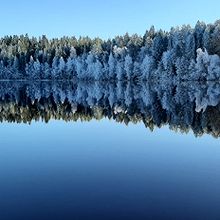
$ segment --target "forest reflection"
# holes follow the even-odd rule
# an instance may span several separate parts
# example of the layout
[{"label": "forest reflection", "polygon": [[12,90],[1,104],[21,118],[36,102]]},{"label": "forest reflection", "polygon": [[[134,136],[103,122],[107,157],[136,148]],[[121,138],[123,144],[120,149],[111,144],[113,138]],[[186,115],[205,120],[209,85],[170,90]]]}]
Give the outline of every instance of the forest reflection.
[{"label": "forest reflection", "polygon": [[161,127],[168,124],[170,129],[186,133],[192,130],[196,137],[205,134],[210,134],[215,137],[220,137],[220,84],[216,82],[179,82],[163,81],[139,83],[122,82],[122,81],[108,83],[103,81],[86,82],[56,81],[57,82],[47,81],[30,82],[28,81],[0,81],[0,121],[23,123],[29,123],[40,120],[46,122],[52,119],[70,121],[89,121],[93,119],[100,120],[104,118],[111,119],[124,124],[133,123],[144,123],[146,127],[153,131],[155,127]]}]

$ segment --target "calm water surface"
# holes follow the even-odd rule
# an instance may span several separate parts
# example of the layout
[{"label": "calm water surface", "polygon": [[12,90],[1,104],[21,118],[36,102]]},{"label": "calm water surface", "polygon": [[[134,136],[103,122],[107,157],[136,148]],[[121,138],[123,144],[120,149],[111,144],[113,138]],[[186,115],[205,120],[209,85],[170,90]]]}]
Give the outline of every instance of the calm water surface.
[{"label": "calm water surface", "polygon": [[1,136],[0,141],[0,209],[1,219],[126,219],[219,219],[220,215],[219,205],[220,201],[220,147],[219,140],[206,135],[196,139],[193,134],[184,135],[171,131],[166,127],[156,130],[152,133],[141,124],[128,126],[107,120],[86,122],[69,123],[51,120],[48,124],[37,122],[31,125],[3,123],[0,127]]},{"label": "calm water surface", "polygon": [[186,84],[128,85],[119,84],[115,85],[83,84],[19,83],[5,82],[0,84],[0,220],[42,220],[46,219],[59,220],[103,220],[107,219],[122,220],[153,220],[157,219],[182,220],[220,220],[220,145],[219,141],[220,129],[220,85],[214,83],[208,84],[184,85]]}]

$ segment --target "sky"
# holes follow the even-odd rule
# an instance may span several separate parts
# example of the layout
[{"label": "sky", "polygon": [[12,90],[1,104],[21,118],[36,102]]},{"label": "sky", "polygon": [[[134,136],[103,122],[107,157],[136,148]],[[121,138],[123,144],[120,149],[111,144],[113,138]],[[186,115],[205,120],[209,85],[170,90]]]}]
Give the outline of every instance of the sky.
[{"label": "sky", "polygon": [[39,36],[46,35],[50,38],[66,36],[81,36],[100,37],[104,39],[111,38],[117,35],[121,35],[127,33],[132,34],[136,33],[141,35],[145,33],[146,29],[153,25],[158,29],[168,30],[173,26],[180,26],[184,24],[189,24],[193,26],[199,20],[209,23],[213,23],[220,18],[219,7],[220,9],[220,0],[185,0],[181,1],[175,0],[111,0],[64,0],[60,1],[56,0],[23,1],[11,0],[9,1],[1,1],[0,22],[1,20],[0,36],[11,35],[18,35],[28,33],[29,36]]}]

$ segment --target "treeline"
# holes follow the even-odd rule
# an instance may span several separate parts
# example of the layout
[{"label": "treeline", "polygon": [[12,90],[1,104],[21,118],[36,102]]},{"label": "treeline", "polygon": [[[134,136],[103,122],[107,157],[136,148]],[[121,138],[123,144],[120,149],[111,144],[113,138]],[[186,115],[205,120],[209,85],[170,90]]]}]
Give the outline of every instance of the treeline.
[{"label": "treeline", "polygon": [[208,25],[202,22],[198,22],[194,28],[187,25],[181,27],[173,28],[168,32],[160,30],[157,32],[153,26],[143,36],[126,34],[123,36],[118,36],[113,39],[105,40],[98,38],[92,39],[88,37],[82,37],[78,38],[72,37],[65,37],[58,39],[49,39],[45,36],[38,38],[32,37],[31,39],[28,35],[14,36],[6,36],[0,39],[0,79],[48,79],[55,80],[59,79],[66,80],[74,79],[93,80],[123,80],[130,81],[156,79],[161,78],[183,80],[220,80],[220,75],[220,20]]},{"label": "treeline", "polygon": [[117,122],[126,124],[131,123],[144,123],[146,127],[151,130],[157,127],[168,125],[172,130],[184,132],[188,132],[192,130],[196,136],[200,136],[204,134],[210,134],[216,137],[220,137],[220,84],[213,82],[204,83],[194,82],[185,82],[177,83],[171,82],[165,85],[158,82],[137,84],[121,81],[109,83],[99,81],[87,83],[83,81],[76,83],[68,81],[62,82],[17,82],[9,81],[0,83],[0,121],[5,121],[21,123],[28,123],[41,120],[47,122],[52,119],[70,121],[89,121],[93,119],[99,120],[105,118],[112,119]]}]

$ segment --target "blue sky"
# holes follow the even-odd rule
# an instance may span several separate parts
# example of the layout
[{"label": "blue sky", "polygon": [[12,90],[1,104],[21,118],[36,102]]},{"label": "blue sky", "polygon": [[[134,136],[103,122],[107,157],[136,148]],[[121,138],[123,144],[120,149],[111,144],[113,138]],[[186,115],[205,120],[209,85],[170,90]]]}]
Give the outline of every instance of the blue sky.
[{"label": "blue sky", "polygon": [[2,1],[1,4],[0,22],[1,20],[0,36],[28,33],[31,36],[39,36],[45,33],[49,38],[56,37],[60,37],[64,35],[73,36],[81,36],[79,35],[94,37],[98,36],[105,39],[117,35],[125,34],[125,32],[132,33],[144,34],[146,29],[153,25],[158,29],[164,29],[169,30],[171,26],[175,26],[185,24],[189,24],[194,25],[199,19],[208,23],[220,19],[219,7],[220,9],[220,0],[186,0],[182,1],[172,0],[113,0],[109,1],[99,0],[67,0],[57,1],[53,0],[35,1],[22,1],[12,0],[10,1]]}]

